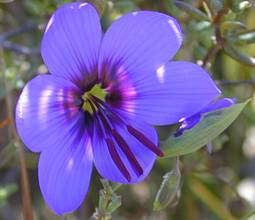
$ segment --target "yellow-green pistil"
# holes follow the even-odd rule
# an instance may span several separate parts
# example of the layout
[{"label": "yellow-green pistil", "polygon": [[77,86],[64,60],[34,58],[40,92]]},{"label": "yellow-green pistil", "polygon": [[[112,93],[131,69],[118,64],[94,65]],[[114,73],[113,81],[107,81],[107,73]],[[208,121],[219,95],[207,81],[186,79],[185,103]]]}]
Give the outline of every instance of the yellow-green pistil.
[{"label": "yellow-green pistil", "polygon": [[[88,112],[92,114],[93,112],[93,108],[92,110],[91,103],[87,100],[89,100],[90,96],[94,96],[102,100],[103,101],[105,101],[105,98],[107,94],[105,90],[101,88],[101,86],[100,84],[96,84],[90,91],[86,91],[83,95],[82,98],[84,101],[83,105],[82,106],[83,109]],[[98,107],[94,106],[95,109],[98,109],[96,108]]]}]

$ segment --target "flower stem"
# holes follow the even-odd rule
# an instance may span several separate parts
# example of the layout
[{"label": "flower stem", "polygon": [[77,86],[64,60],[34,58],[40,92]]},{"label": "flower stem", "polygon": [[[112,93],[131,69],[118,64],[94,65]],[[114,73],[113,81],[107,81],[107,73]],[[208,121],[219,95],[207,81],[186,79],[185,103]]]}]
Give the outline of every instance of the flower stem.
[{"label": "flower stem", "polygon": [[114,186],[111,185],[110,182],[104,179],[101,180],[103,187],[103,188],[104,189],[100,190],[99,197],[99,203],[98,207],[94,213],[92,218],[90,219],[93,220],[108,220],[112,219],[112,214],[116,209],[120,207],[121,203],[121,197],[116,194],[115,191],[123,184],[117,184]]},{"label": "flower stem", "polygon": [[11,122],[10,125],[8,135],[9,133],[9,138],[13,138],[14,139],[14,143],[17,148],[18,160],[19,158],[21,173],[21,181],[22,195],[23,215],[24,219],[29,220],[33,220],[33,214],[31,202],[30,189],[28,178],[28,176],[25,159],[24,150],[21,142],[16,132],[15,126],[14,123],[13,107],[11,93],[9,92],[8,83],[5,76],[5,65],[3,57],[3,50],[1,46],[0,49],[0,57],[2,57],[2,59],[0,59],[0,72],[2,72],[4,81],[4,85],[6,92],[5,100],[6,104],[6,111]]},{"label": "flower stem", "polygon": [[213,45],[209,50],[205,57],[204,57],[202,65],[203,68],[208,69],[209,65],[208,65],[213,58],[214,56],[215,58],[215,56],[220,49],[220,46],[218,45]]}]

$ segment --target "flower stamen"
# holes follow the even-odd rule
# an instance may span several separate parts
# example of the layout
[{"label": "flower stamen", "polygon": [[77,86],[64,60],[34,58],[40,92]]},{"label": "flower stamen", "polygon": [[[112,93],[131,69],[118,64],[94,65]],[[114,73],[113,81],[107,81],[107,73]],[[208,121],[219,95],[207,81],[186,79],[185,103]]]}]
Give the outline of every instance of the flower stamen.
[{"label": "flower stamen", "polygon": [[[99,103],[97,103],[94,96],[90,95],[87,99],[91,106],[96,119],[100,126],[101,130],[106,142],[108,149],[108,150],[113,161],[117,167],[123,175],[127,180],[129,183],[131,180],[131,176],[122,160],[117,151],[114,145],[114,143],[112,139],[111,138],[111,131],[110,133],[106,131],[113,130],[110,122],[100,107]],[[95,106],[98,110],[98,111],[95,110]],[[109,130],[105,130],[106,127]]]},{"label": "flower stamen", "polygon": [[129,133],[133,136],[145,146],[158,156],[161,157],[165,156],[164,155],[164,153],[149,139],[142,133],[133,127],[129,125],[126,124],[122,118],[107,105],[107,103],[106,103],[94,96],[93,97],[94,99],[109,111],[121,121],[126,126]]},{"label": "flower stamen", "polygon": [[84,101],[82,106],[83,110],[84,110],[90,113],[91,115],[93,112],[93,110],[90,102],[89,101],[89,97],[94,96],[92,97],[97,97],[99,100],[104,101],[105,101],[106,95],[107,95],[106,91],[102,88],[100,84],[95,84],[92,88],[91,90],[85,92],[82,96],[83,101]]},{"label": "flower stamen", "polygon": [[117,143],[121,149],[125,154],[133,167],[134,167],[134,169],[138,175],[138,177],[142,175],[143,174],[143,170],[133,153],[130,149],[128,145],[121,135],[115,130],[112,130],[112,134],[115,139]]},{"label": "flower stamen", "polygon": [[98,122],[101,128],[103,136],[105,140],[110,154],[113,161],[125,178],[129,181],[131,180],[131,176],[127,168],[119,154],[116,148],[118,146],[126,156],[127,160],[131,163],[130,164],[139,178],[143,173],[143,169],[136,158],[134,154],[131,150],[127,143],[121,135],[114,127],[112,124],[112,121],[119,121],[122,126],[126,127],[129,133],[141,143],[150,150],[157,155],[163,157],[163,152],[150,140],[142,133],[128,124],[123,118],[110,107],[106,101],[100,98],[93,93],[89,93],[84,97],[90,106],[91,110]]},{"label": "flower stamen", "polygon": [[125,166],[118,153],[114,145],[113,141],[109,138],[107,138],[106,141],[106,143],[108,147],[109,152],[114,162],[118,168],[127,180],[129,182],[131,181],[131,177],[130,174]]},{"label": "flower stamen", "polygon": [[164,155],[162,151],[142,133],[136,129],[129,125],[127,125],[127,129],[130,134],[132,135],[145,146],[148,148],[158,156],[161,157],[165,156]]}]

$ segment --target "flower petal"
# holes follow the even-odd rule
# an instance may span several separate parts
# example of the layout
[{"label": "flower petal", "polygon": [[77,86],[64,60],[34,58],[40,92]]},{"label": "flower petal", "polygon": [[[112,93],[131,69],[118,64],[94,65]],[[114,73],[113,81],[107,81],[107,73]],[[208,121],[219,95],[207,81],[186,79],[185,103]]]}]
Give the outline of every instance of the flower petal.
[{"label": "flower petal", "polygon": [[84,199],[88,189],[92,170],[93,160],[92,150],[89,138],[85,131],[81,128],[69,133],[60,141],[54,144],[48,149],[41,153],[39,163],[39,181],[41,190],[44,198],[51,209],[59,215],[65,214],[73,211],[78,208]]},{"label": "flower petal", "polygon": [[42,40],[41,51],[43,59],[48,68],[50,73],[73,81],[75,82],[84,80],[85,75],[93,73],[97,67],[98,56],[102,33],[99,17],[95,8],[87,3],[80,3],[69,3],[62,6],[53,14],[47,26]]},{"label": "flower petal", "polygon": [[[143,180],[147,176],[151,169],[156,159],[156,155],[137,139],[132,135],[128,132],[127,128],[123,125],[124,126],[116,126],[115,128],[118,135],[122,137],[135,157],[138,165],[135,164],[133,160],[128,159],[127,154],[123,150],[118,142],[112,137],[114,148],[117,155],[111,155],[111,150],[104,139],[96,133],[95,134],[93,140],[93,148],[94,162],[97,169],[101,176],[105,178],[115,182],[126,183],[134,183]],[[155,129],[147,124],[137,120],[129,124],[130,125],[144,134],[148,138],[157,146],[157,135]],[[121,160],[123,164],[120,162],[118,167],[115,160],[114,162],[114,156],[118,161]],[[139,175],[139,171],[140,173],[142,167],[142,174]],[[120,158],[117,158],[118,154]]]},{"label": "flower petal", "polygon": [[79,101],[78,97],[80,90],[74,85],[72,83],[60,78],[49,75],[40,75],[31,80],[24,88],[21,94],[16,107],[16,124],[18,132],[25,145],[32,151],[37,152],[47,148],[51,148],[54,144],[59,142],[77,123],[79,119]]},{"label": "flower petal", "polygon": [[100,50],[99,67],[99,71],[102,75],[104,72],[105,65],[114,67],[116,65],[121,63],[121,68],[126,70],[129,75],[142,75],[149,71],[153,71],[154,70],[174,56],[180,47],[182,42],[182,31],[177,21],[173,18],[167,15],[158,12],[148,11],[140,11],[138,12],[128,13],[113,23],[107,31],[103,38],[102,45]]},{"label": "flower petal", "polygon": [[189,62],[180,61],[170,62],[160,67],[156,72],[147,74],[147,77],[142,80],[134,81],[132,82],[137,97],[127,101],[126,106],[133,106],[133,109],[129,110],[149,124],[160,125],[177,123],[182,118],[186,118],[199,111],[219,95],[220,91],[215,84],[206,71],[197,65]]},{"label": "flower petal", "polygon": [[200,111],[202,112],[200,113],[204,113],[218,110],[219,109],[226,108],[231,106],[236,103],[235,99],[231,98],[221,98],[223,99],[219,99],[212,102]]},{"label": "flower petal", "polygon": [[235,99],[227,98],[223,98],[221,99],[215,100],[210,103],[204,108],[200,111],[190,117],[186,118],[180,122],[182,122],[182,123],[175,134],[175,136],[180,136],[186,129],[190,129],[194,127],[198,122],[199,124],[202,114],[228,107],[229,107],[234,104],[235,104]]},{"label": "flower petal", "polygon": [[200,122],[201,116],[200,112],[188,118],[183,120],[180,127],[179,127],[174,135],[175,135],[175,137],[182,135],[183,133],[186,129],[190,129],[196,125],[196,124]]}]

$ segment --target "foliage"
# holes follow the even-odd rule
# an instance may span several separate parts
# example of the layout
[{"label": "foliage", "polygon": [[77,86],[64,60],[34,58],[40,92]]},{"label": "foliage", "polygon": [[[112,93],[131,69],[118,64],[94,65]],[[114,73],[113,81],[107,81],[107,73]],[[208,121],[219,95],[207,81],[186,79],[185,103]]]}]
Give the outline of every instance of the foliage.
[{"label": "foliage", "polygon": [[[185,35],[185,41],[175,60],[188,60],[199,64],[212,73],[212,77],[221,88],[225,97],[236,97],[239,103],[229,108],[204,115],[202,121],[192,129],[185,131],[183,135],[177,138],[173,136],[177,125],[157,128],[166,157],[180,157],[180,163],[171,158],[160,159],[150,175],[144,182],[136,185],[123,186],[117,190],[112,184],[103,180],[103,189],[98,193],[101,186],[98,175],[94,172],[89,196],[79,210],[67,216],[66,219],[88,219],[92,216],[97,219],[210,219],[252,219],[255,208],[255,196],[248,196],[255,192],[255,175],[254,170],[255,162],[255,127],[254,89],[255,83],[254,75],[255,61],[255,6],[252,1],[236,0],[189,0],[185,1],[163,0],[88,0],[96,6],[101,15],[104,31],[116,18],[125,13],[137,10],[155,10],[169,14],[177,18],[181,24]],[[69,0],[0,0],[0,139],[0,219],[9,220],[19,220],[22,212],[26,219],[31,219],[30,208],[30,194],[31,196],[34,219],[64,219],[53,214],[46,206],[41,196],[37,180],[37,166],[38,156],[26,150],[16,135],[13,120],[15,103],[18,96],[25,83],[38,73],[42,74],[48,72],[41,59],[39,51],[42,32],[49,17],[56,8]],[[210,142],[212,146],[212,152],[210,156],[203,146]],[[250,180],[248,185],[243,184]]]}]

